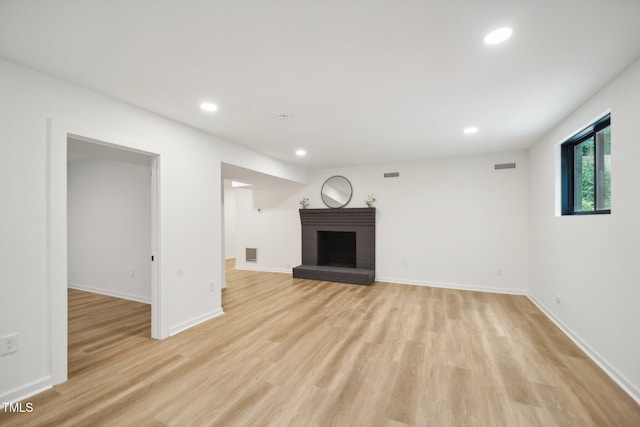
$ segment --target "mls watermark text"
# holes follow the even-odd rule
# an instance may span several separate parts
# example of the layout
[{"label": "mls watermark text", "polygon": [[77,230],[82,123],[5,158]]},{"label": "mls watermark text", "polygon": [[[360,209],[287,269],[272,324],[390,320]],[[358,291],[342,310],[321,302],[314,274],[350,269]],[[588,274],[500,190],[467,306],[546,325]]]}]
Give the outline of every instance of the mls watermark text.
[{"label": "mls watermark text", "polygon": [[6,413],[29,413],[33,412],[34,408],[33,403],[29,402],[24,403],[22,402],[10,403],[6,402],[2,402],[2,406],[1,409]]}]

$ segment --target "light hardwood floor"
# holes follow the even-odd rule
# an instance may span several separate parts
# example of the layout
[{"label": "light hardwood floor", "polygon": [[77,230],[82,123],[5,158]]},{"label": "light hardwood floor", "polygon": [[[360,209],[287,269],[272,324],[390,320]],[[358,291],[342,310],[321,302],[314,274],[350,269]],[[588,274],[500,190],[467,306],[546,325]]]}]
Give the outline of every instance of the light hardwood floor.
[{"label": "light hardwood floor", "polygon": [[0,425],[161,426],[527,426],[640,426],[640,408],[567,338],[525,297],[381,283],[369,287],[292,279],[289,275],[239,271],[228,265],[228,288],[223,291],[224,315],[163,341],[150,340],[150,306],[72,290],[69,294],[69,381],[29,399],[35,409],[31,414],[0,414]]}]

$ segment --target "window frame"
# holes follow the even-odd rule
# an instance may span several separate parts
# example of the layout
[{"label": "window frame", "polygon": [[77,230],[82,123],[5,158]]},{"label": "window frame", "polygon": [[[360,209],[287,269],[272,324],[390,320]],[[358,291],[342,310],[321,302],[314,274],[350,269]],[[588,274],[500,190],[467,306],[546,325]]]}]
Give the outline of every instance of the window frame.
[{"label": "window frame", "polygon": [[561,144],[561,200],[562,204],[561,215],[587,215],[610,214],[612,208],[602,209],[597,209],[597,204],[592,211],[575,211],[575,192],[574,148],[590,138],[594,139],[594,204],[598,197],[598,191],[597,178],[598,168],[596,167],[598,155],[596,140],[596,134],[600,131],[611,126],[611,113],[608,113],[585,128],[569,138]]}]

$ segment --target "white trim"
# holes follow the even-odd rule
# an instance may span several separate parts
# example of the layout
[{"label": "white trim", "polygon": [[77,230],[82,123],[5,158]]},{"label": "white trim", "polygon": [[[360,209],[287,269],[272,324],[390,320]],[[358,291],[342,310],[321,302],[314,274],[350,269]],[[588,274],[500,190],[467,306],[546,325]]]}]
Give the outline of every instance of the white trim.
[{"label": "white trim", "polygon": [[153,156],[151,164],[151,172],[152,176],[151,183],[151,255],[154,257],[151,263],[151,337],[154,339],[161,339],[167,337],[166,329],[162,328],[163,312],[161,277],[161,262],[160,258],[161,250],[160,241],[161,219],[160,205],[160,183],[161,175],[160,170],[161,158],[159,154]]},{"label": "white trim", "polygon": [[527,293],[527,296],[534,305],[539,309],[566,335],[593,361],[615,382],[633,399],[640,405],[640,388],[634,384],[617,370],[614,366],[589,345],[576,333],[550,311],[545,308],[543,304],[538,301],[533,295]]},{"label": "white trim", "polygon": [[132,301],[148,304],[151,304],[151,297],[136,295],[105,289],[92,287],[80,284],[72,283],[68,283],[68,288],[94,293],[109,296]]},{"label": "white trim", "polygon": [[225,223],[226,219],[225,214],[225,181],[222,172],[222,165],[220,162],[220,174],[221,178],[220,183],[220,195],[221,207],[220,205],[221,213],[220,217],[221,219],[221,243],[220,247],[221,249],[222,259],[220,265],[220,275],[221,291],[227,287],[226,278],[226,262],[228,258],[225,255],[226,251],[225,228]]},{"label": "white trim", "polygon": [[[376,277],[376,281],[396,284],[433,287],[450,289],[494,293],[516,295],[527,295],[527,291],[523,289],[498,288],[474,285],[461,284],[437,282],[418,280],[410,280],[387,277]],[[271,273],[293,274],[291,269],[263,267],[244,264],[236,264],[235,269]]]},{"label": "white trim", "polygon": [[0,395],[0,402],[5,403],[13,403],[18,402],[52,388],[52,376],[47,376],[40,379],[10,390]]},{"label": "white trim", "polygon": [[244,264],[236,264],[235,269],[239,270],[256,271],[258,272],[275,273],[292,274],[292,269],[280,268],[263,267]]},{"label": "white trim", "polygon": [[47,121],[47,210],[47,298],[48,332],[47,336],[49,353],[51,381],[54,385],[66,381],[68,373],[67,362],[68,331],[67,288],[68,267],[67,254],[67,142],[69,130],[74,127],[70,124],[50,117]]},{"label": "white trim", "polygon": [[399,279],[388,277],[376,277],[376,281],[399,284],[421,286],[470,291],[484,292],[493,293],[515,295],[526,295],[528,291],[521,289],[498,288],[483,286],[451,283],[435,282],[419,280],[413,280]]},{"label": "white trim", "polygon": [[222,308],[220,308],[196,317],[184,322],[170,328],[169,332],[170,336],[175,335],[188,329],[199,324],[207,321],[224,314]]},{"label": "white trim", "polygon": [[155,261],[152,265],[152,297],[151,334],[153,338],[164,338],[168,336],[168,326],[163,325],[168,313],[162,306],[162,290],[160,258],[160,221],[159,154],[144,149],[150,145],[139,139],[133,139],[113,132],[101,126],[80,124],[56,118],[47,118],[47,227],[47,267],[48,313],[48,340],[51,380],[54,385],[67,381],[67,348],[68,342],[67,319],[67,284],[68,280],[67,261],[67,140],[69,136],[86,141],[144,154],[153,157],[152,170],[152,210],[154,209],[152,221],[152,250],[155,256]]}]

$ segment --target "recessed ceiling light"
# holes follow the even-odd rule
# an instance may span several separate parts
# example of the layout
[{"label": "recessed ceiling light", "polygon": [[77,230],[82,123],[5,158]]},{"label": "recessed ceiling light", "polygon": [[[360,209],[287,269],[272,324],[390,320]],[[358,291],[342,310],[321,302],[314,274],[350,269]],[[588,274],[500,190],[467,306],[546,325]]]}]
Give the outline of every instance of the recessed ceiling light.
[{"label": "recessed ceiling light", "polygon": [[299,150],[295,150],[297,151],[295,152],[297,156],[305,156],[307,154],[305,150],[301,149],[297,149]]},{"label": "recessed ceiling light", "polygon": [[507,27],[503,27],[495,30],[487,34],[484,39],[484,43],[490,45],[497,44],[503,42],[509,38],[512,34],[512,29]]},{"label": "recessed ceiling light", "polygon": [[463,132],[466,134],[474,134],[478,132],[478,128],[474,126],[469,126],[471,127],[466,127]]},{"label": "recessed ceiling light", "polygon": [[232,180],[231,185],[233,188],[244,187],[251,186],[251,184],[245,183],[238,181],[233,181]]},{"label": "recessed ceiling light", "polygon": [[210,102],[204,102],[200,104],[200,108],[204,111],[209,112],[213,112],[217,111],[218,107],[214,104]]}]

